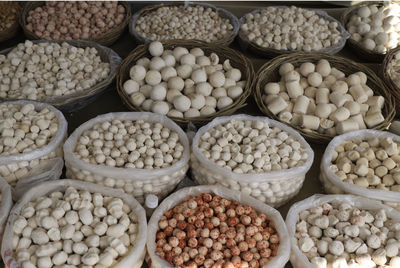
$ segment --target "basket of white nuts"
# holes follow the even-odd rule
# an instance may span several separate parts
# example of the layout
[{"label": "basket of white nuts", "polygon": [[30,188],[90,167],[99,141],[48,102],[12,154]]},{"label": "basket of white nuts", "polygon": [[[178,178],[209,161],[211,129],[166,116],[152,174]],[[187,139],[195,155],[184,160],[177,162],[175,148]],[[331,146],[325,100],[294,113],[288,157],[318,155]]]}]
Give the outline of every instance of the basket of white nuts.
[{"label": "basket of white nuts", "polygon": [[199,129],[194,138],[192,144],[191,169],[195,181],[201,184],[218,184],[251,196],[274,207],[280,206],[296,195],[302,186],[306,174],[312,165],[314,154],[311,148],[301,135],[291,128],[283,124],[265,117],[257,117],[246,115],[236,115],[217,118],[205,126]]},{"label": "basket of white nuts", "polygon": [[15,47],[0,51],[0,101],[22,99],[35,100],[51,104],[62,110],[69,111],[81,108],[92,101],[110,85],[115,77],[122,60],[113,50],[91,41],[76,40],[62,41],[37,40],[31,41],[27,40]]},{"label": "basket of white nuts", "polygon": [[147,250],[151,260],[149,264],[150,268],[173,267],[203,267],[207,268],[216,267],[244,267],[283,268],[289,259],[290,247],[290,240],[282,217],[277,210],[245,194],[219,186],[212,185],[182,188],[165,199],[154,212],[148,224],[147,245]]},{"label": "basket of white nuts", "polygon": [[324,186],[326,192],[337,194],[347,193],[366,197],[381,201],[388,205],[400,210],[400,136],[388,132],[372,130],[361,130],[348,133],[335,137],[328,145],[321,161],[321,168],[320,179]]},{"label": "basket of white nuts", "polygon": [[394,1],[386,1],[374,2],[366,1],[358,4],[347,9],[342,15],[341,22],[351,34],[347,44],[352,48],[355,54],[366,60],[381,63],[383,60],[386,53],[400,44],[400,5]]},{"label": "basket of white nuts", "polygon": [[142,204],[148,194],[156,194],[160,200],[171,192],[184,177],[189,166],[190,151],[188,138],[179,126],[165,116],[152,113],[121,112],[101,115],[90,120],[78,127],[65,142],[64,149],[65,164],[67,168],[67,177],[91,182],[117,189],[134,196]]},{"label": "basket of white nuts", "polygon": [[218,116],[231,114],[245,105],[245,101],[251,92],[254,79],[254,71],[251,63],[243,54],[225,46],[205,43],[200,41],[183,41],[177,40],[160,42],[156,41],[137,47],[123,62],[117,77],[117,90],[125,105],[133,111],[148,111],[166,115],[178,123],[184,124],[191,122],[197,125],[203,124]]},{"label": "basket of white nuts", "polygon": [[13,205],[11,189],[10,185],[0,176],[0,247],[1,245],[2,237],[7,218],[8,218],[9,214],[10,211]]},{"label": "basket of white nuts", "polygon": [[394,209],[362,197],[350,195],[315,195],[295,204],[290,208],[286,220],[287,227],[291,241],[291,252],[290,261],[294,268],[307,268],[348,267],[354,268],[377,267],[390,267],[395,268],[400,267],[399,247],[400,239],[400,213]]},{"label": "basket of white nuts", "polygon": [[400,47],[397,47],[397,48],[390,50],[386,55],[383,62],[383,68],[381,69],[382,77],[383,77],[384,81],[389,87],[396,101],[396,107],[399,107],[400,103]]},{"label": "basket of white nuts", "polygon": [[327,53],[328,54],[335,54],[343,48],[350,35],[338,21],[323,11],[317,10],[310,10],[296,7],[281,6],[271,7],[273,6],[262,9],[256,9],[240,18],[240,28],[238,36],[242,49],[247,50],[266,57],[274,57],[283,54],[292,53],[297,51]]},{"label": "basket of white nuts", "polygon": [[180,2],[171,2],[152,5],[145,7],[134,14],[129,26],[130,33],[141,43],[147,43],[153,41],[178,40],[200,40],[209,43],[219,44],[227,46],[232,43],[238,33],[239,27],[238,19],[231,13],[226,10],[207,3],[185,1],[184,3]]},{"label": "basket of white nuts", "polygon": [[37,175],[46,171],[47,162],[52,159],[57,158],[62,158],[63,154],[62,148],[63,142],[67,135],[67,123],[62,113],[50,105],[31,101],[22,101],[4,102],[0,104],[0,129],[1,133],[0,142],[0,175],[13,187],[17,187],[23,181],[28,180],[32,182],[27,176],[33,173]]},{"label": "basket of white nuts", "polygon": [[361,129],[371,129],[384,130],[388,128],[395,115],[394,97],[385,84],[372,70],[361,64],[342,57],[323,54],[298,53],[279,56],[261,67],[258,73],[255,88],[255,98],[258,106],[262,112],[272,118],[288,124],[300,132],[303,136],[312,141],[322,143],[329,141],[338,134]]},{"label": "basket of white nuts", "polygon": [[57,267],[61,266],[76,267],[114,267],[118,268],[127,267],[140,268],[144,259],[147,227],[145,212],[143,208],[133,197],[115,190],[90,183],[65,179],[39,185],[28,191],[11,210],[4,233],[1,254],[6,267]]}]

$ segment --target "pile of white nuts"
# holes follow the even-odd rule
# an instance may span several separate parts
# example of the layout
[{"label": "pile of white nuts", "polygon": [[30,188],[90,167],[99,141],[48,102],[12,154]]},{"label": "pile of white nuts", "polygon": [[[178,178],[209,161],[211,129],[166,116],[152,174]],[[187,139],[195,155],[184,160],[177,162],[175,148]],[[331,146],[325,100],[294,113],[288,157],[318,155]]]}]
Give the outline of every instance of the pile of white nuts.
[{"label": "pile of white nuts", "polygon": [[27,153],[47,145],[58,132],[58,120],[54,112],[46,108],[40,110],[36,110],[33,104],[18,105],[4,103],[6,104],[0,104],[0,156],[3,156]]},{"label": "pile of white nuts", "polygon": [[330,168],[339,178],[345,182],[371,189],[389,190],[391,191],[400,192],[400,144],[394,141],[391,137],[379,138],[375,138],[346,141],[335,148],[332,158],[332,164]]},{"label": "pile of white nuts", "polygon": [[66,266],[71,267],[109,267],[116,264],[119,258],[127,254],[135,243],[138,231],[137,216],[122,199],[103,195],[99,193],[92,193],[70,187],[63,192],[54,192],[46,196],[41,197],[36,200],[25,205],[12,226],[14,235],[12,241],[15,259],[23,268],[45,268]]},{"label": "pile of white nuts", "polygon": [[295,236],[299,248],[309,260],[316,268],[337,267],[349,267],[353,268],[376,267],[400,267],[399,247],[400,243],[400,222],[390,218],[387,214],[385,210],[370,210],[360,209],[345,202],[335,202],[331,203],[325,203],[321,205],[301,212],[296,225],[296,232]]},{"label": "pile of white nuts", "polygon": [[299,8],[293,6],[284,8],[276,7],[268,7],[254,14],[250,12],[244,16],[244,21],[241,26],[241,30],[245,35],[249,41],[265,48],[271,48],[280,50],[316,51],[328,48],[339,43],[343,37],[338,29],[338,23],[324,18],[315,13],[315,11]]},{"label": "pile of white nuts", "polygon": [[156,41],[150,44],[148,50],[152,57],[151,59],[145,57],[138,60],[130,70],[130,79],[123,84],[124,91],[130,96],[130,100],[133,105],[147,111],[179,118],[190,118],[202,116],[208,116],[232,104],[238,98],[242,95],[246,81],[240,81],[242,74],[240,70],[231,66],[229,60],[225,60],[221,65],[218,55],[214,53],[207,56],[201,48],[194,48],[190,50],[183,47],[177,47],[172,50],[164,50],[163,46],[160,42]]},{"label": "pile of white nuts", "polygon": [[178,133],[165,127],[160,123],[151,123],[140,120],[133,121],[131,120],[119,120],[116,119],[95,124],[89,129],[84,131],[79,138],[75,148],[75,154],[82,160],[91,164],[102,165],[113,167],[145,169],[159,169],[168,167],[179,161],[182,157],[184,148],[179,139]]},{"label": "pile of white nuts", "polygon": [[142,36],[151,40],[190,39],[202,40],[208,42],[216,41],[225,38],[231,34],[233,27],[229,20],[219,16],[218,13],[211,8],[198,5],[185,7],[183,4],[178,6],[169,6],[161,7],[156,10],[147,13],[139,17],[136,22],[136,31]]},{"label": "pile of white nuts", "polygon": [[276,115],[280,120],[310,131],[314,131],[332,136],[355,130],[375,127],[386,120],[381,112],[385,102],[384,97],[374,95],[374,91],[367,85],[367,75],[362,72],[357,72],[347,76],[341,71],[331,66],[328,60],[322,59],[316,64],[309,62],[305,62],[295,68],[291,63],[285,63],[280,66],[279,71],[281,78],[280,82],[273,82],[267,83],[264,87],[263,101],[267,106],[270,112]]},{"label": "pile of white nuts", "polygon": [[355,11],[353,15],[350,18],[347,24],[347,29],[351,34],[351,38],[367,49],[377,53],[384,54],[391,49],[397,47],[400,43],[400,6],[398,3],[382,2],[381,7],[374,4],[362,7]]},{"label": "pile of white nuts", "polygon": [[397,85],[400,86],[400,52],[397,52],[393,57],[389,63],[388,62],[387,70],[386,70],[388,73],[393,82]]},{"label": "pile of white nuts", "polygon": [[246,120],[230,120],[229,122],[217,126],[206,132],[200,137],[199,144],[199,149],[205,157],[213,161],[219,166],[238,174],[257,173],[263,173],[276,170],[287,169],[303,165],[309,156],[306,150],[300,143],[286,132],[276,127],[270,128],[266,122]]},{"label": "pile of white nuts", "polygon": [[24,43],[20,43],[6,55],[0,55],[0,98],[40,100],[46,97],[57,96],[62,96],[86,90],[103,80],[109,75],[110,69],[109,63],[102,62],[97,49],[93,47],[79,48],[64,42],[61,45],[53,42],[33,43],[28,40]]}]

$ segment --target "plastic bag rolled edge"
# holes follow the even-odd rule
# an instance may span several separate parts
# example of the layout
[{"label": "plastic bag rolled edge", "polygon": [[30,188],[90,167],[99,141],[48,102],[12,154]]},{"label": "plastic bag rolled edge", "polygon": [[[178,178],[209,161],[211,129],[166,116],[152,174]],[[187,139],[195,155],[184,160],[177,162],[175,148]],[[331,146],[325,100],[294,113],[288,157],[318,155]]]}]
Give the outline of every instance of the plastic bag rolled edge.
[{"label": "plastic bag rolled edge", "polygon": [[[235,37],[236,37],[239,31],[239,28],[240,24],[238,18],[232,13],[225,9],[216,7],[216,6],[211,4],[202,2],[184,1],[183,4],[185,8],[189,6],[199,5],[202,6],[212,8],[219,16],[221,15],[217,13],[221,13],[228,18],[230,23],[233,27],[231,34]],[[129,23],[129,30],[130,34],[134,36],[135,38],[136,39],[143,43],[148,43],[154,41],[140,34],[136,29],[136,23],[137,19],[143,14],[134,13],[136,14],[133,14],[130,22]],[[216,42],[221,41],[219,40],[221,39],[210,42],[211,43]],[[164,40],[168,40],[170,39],[166,39]],[[221,17],[224,18],[226,17]]]},{"label": "plastic bag rolled edge", "polygon": [[2,227],[6,221],[7,218],[12,207],[12,200],[11,187],[1,176],[0,179],[0,191],[1,195],[0,210],[0,228],[2,228]]},{"label": "plastic bag rolled edge", "polygon": [[[347,39],[349,39],[351,35],[345,28],[338,20],[331,16],[325,11],[312,9],[301,8],[307,10],[314,11],[318,16],[328,20],[331,22],[336,22],[340,31],[341,37],[342,37],[340,42],[327,48],[314,51],[310,51],[311,54],[313,52],[330,54],[332,55],[337,53],[342,50],[346,43]],[[254,14],[259,13],[268,7],[264,7],[266,8],[261,8],[252,10],[252,11],[247,13],[240,18],[239,19],[239,24],[240,24],[238,34],[240,44],[242,49],[246,50],[250,43],[256,45],[254,42],[250,41],[244,33],[240,28],[240,27],[244,22],[246,14]],[[271,48],[267,49],[272,49],[279,53],[280,51],[295,52],[300,52],[300,50],[290,50],[292,49],[284,50],[278,50]],[[288,6],[272,6],[275,8],[291,8]],[[266,49],[268,48],[259,47],[262,49]]]},{"label": "plastic bag rolled edge", "polygon": [[129,205],[132,211],[136,214],[138,221],[138,231],[134,246],[131,247],[129,253],[122,257],[120,261],[113,267],[118,268],[126,268],[131,267],[133,263],[139,262],[145,247],[147,231],[146,216],[144,208],[138,203],[138,201],[131,196],[120,192],[120,191],[94,184],[75,180],[63,179],[64,180],[59,180],[48,182],[44,184],[37,185],[29,190],[15,205],[12,209],[4,232],[1,249],[1,254],[4,260],[8,259],[10,263],[18,264],[12,255],[12,251],[13,223],[20,213],[21,209],[29,202],[41,196],[47,195],[52,192],[57,191],[64,191],[66,188],[71,186],[75,188],[88,191],[92,193],[101,193],[105,195],[121,198]]},{"label": "plastic bag rolled edge", "polygon": [[[162,115],[146,112],[119,112],[117,113],[110,113],[97,116],[84,123],[74,130],[74,131],[68,138],[64,144],[64,156],[65,162],[73,167],[91,172],[95,174],[101,174],[102,176],[109,177],[116,179],[125,179],[133,178],[139,180],[145,180],[176,172],[188,165],[190,154],[190,150],[188,138],[181,128],[177,124],[167,117]],[[111,167],[92,164],[85,162],[77,157],[74,151],[80,135],[86,130],[90,129],[95,123],[114,120],[114,119],[123,120],[143,120],[146,122],[158,122],[172,131],[178,132],[179,140],[183,144],[184,150],[181,159],[173,165],[166,168],[149,170],[143,169]]]},{"label": "plastic bag rolled edge", "polygon": [[[230,116],[223,116],[216,118],[209,123],[198,130],[192,142],[192,153],[202,166],[206,166],[209,170],[240,182],[269,182],[286,180],[295,178],[296,177],[304,176],[308,171],[313,163],[314,153],[311,147],[299,133],[292,128],[280,122],[261,116],[253,116],[242,114]],[[288,133],[289,136],[300,142],[302,147],[305,148],[309,156],[306,162],[301,166],[288,169],[267,172],[263,173],[245,174],[237,174],[222,167],[218,166],[215,162],[208,159],[201,153],[198,147],[200,137],[205,132],[217,126],[229,121],[232,120],[243,120],[262,121],[267,123],[269,127],[276,127]]]},{"label": "plastic bag rolled edge", "polygon": [[368,189],[357,185],[344,182],[335,174],[331,171],[329,167],[331,164],[332,154],[335,148],[341,144],[345,141],[358,139],[373,138],[391,137],[396,142],[400,143],[400,136],[389,132],[376,130],[365,129],[350,132],[337,136],[331,140],[324,152],[320,165],[321,169],[321,173],[325,173],[325,178],[334,185],[339,188],[344,192],[367,197],[371,197],[372,196],[376,199],[382,200],[384,201],[400,203],[400,193],[390,191],[375,189]]},{"label": "plastic bag rolled edge", "polygon": [[204,193],[213,193],[227,199],[237,201],[244,204],[252,206],[257,211],[266,214],[267,218],[274,223],[274,226],[279,236],[280,243],[277,256],[271,259],[263,268],[276,268],[283,267],[289,261],[290,243],[289,236],[283,219],[280,213],[275,209],[258,200],[237,191],[234,191],[221,186],[209,185],[205,186],[197,186],[184,188],[168,196],[157,208],[153,213],[148,223],[147,236],[147,250],[154,266],[158,267],[175,267],[159,257],[155,253],[155,237],[158,226],[158,221],[165,212],[175,206],[184,201],[184,198],[189,195],[195,196]]},{"label": "plastic bag rolled edge", "polygon": [[376,201],[363,197],[351,195],[329,195],[317,194],[308,198],[294,204],[293,204],[289,210],[285,221],[290,238],[291,244],[291,257],[290,257],[292,264],[295,268],[299,268],[314,267],[310,262],[306,256],[301,252],[297,245],[297,241],[294,236],[295,234],[296,225],[299,213],[304,210],[321,205],[321,204],[325,203],[338,201],[339,202],[343,202],[345,201],[349,203],[353,206],[363,209],[372,210],[383,209],[387,212],[390,217],[400,222],[400,212],[395,209],[388,206],[380,203]]},{"label": "plastic bag rolled edge", "polygon": [[15,101],[9,101],[0,103],[0,105],[9,105],[7,104],[20,105],[32,104],[35,106],[35,110],[47,108],[55,113],[58,120],[58,130],[56,134],[48,144],[40,148],[27,153],[17,154],[16,155],[0,156],[0,165],[5,165],[10,164],[16,162],[24,161],[28,161],[39,158],[48,154],[55,150],[62,142],[67,134],[67,126],[68,124],[64,116],[61,111],[60,111],[50,104],[33,101],[27,100],[19,100]]}]

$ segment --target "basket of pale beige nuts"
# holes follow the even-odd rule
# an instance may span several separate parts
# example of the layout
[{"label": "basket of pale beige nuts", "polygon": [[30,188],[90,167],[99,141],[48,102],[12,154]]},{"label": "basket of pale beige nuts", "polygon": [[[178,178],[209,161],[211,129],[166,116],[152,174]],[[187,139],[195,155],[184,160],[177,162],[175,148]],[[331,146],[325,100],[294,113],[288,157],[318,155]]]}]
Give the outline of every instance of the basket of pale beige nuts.
[{"label": "basket of pale beige nuts", "polygon": [[218,44],[227,46],[234,41],[239,29],[238,19],[233,14],[226,10],[207,3],[185,1],[184,3],[180,2],[171,2],[152,5],[145,7],[134,14],[130,23],[129,28],[130,32],[139,43],[147,43],[153,41],[182,40],[200,40],[209,43]]},{"label": "basket of pale beige nuts", "polygon": [[326,192],[335,194],[348,193],[378,200],[383,202],[400,210],[400,136],[385,131],[367,130],[361,130],[348,133],[335,137],[328,145],[322,159],[321,168],[320,179],[324,186]]},{"label": "basket of pale beige nuts", "polygon": [[255,88],[255,97],[257,104],[261,111],[270,117],[285,123],[293,127],[309,140],[321,143],[329,141],[338,134],[361,129],[372,129],[383,130],[388,128],[395,114],[394,98],[385,84],[372,70],[361,64],[342,57],[323,54],[294,53],[294,54],[279,56],[261,67],[258,73]]},{"label": "basket of pale beige nuts", "polygon": [[293,53],[298,51],[311,52],[315,52],[331,54],[335,54],[343,48],[350,35],[344,28],[341,23],[323,11],[317,10],[311,10],[300,8],[293,6],[273,6],[260,9],[256,9],[240,18],[240,28],[238,36],[242,49],[247,50],[266,57],[274,57],[283,54]]},{"label": "basket of pale beige nuts", "polygon": [[349,47],[353,49],[354,53],[365,60],[381,63],[388,52],[392,49],[396,48],[400,43],[400,19],[399,10],[400,6],[398,2],[394,1],[389,1],[373,2],[365,1],[347,9],[342,15],[341,21],[351,35],[348,41]]},{"label": "basket of pale beige nuts", "polygon": [[8,40],[12,38],[18,33],[19,27],[19,22],[18,24],[21,9],[18,2],[8,1],[3,1],[5,2],[0,2],[0,42],[2,42]]},{"label": "basket of pale beige nuts", "polygon": [[136,111],[149,111],[159,114],[166,115],[178,123],[184,124],[191,122],[197,125],[203,124],[218,116],[233,114],[238,109],[244,106],[247,98],[251,94],[254,77],[254,71],[251,63],[243,54],[225,46],[205,43],[200,41],[178,41],[154,42],[139,46],[124,60],[117,76],[117,90],[124,104],[130,109]]},{"label": "basket of pale beige nuts", "polygon": [[98,116],[79,126],[71,135],[64,144],[64,155],[68,178],[87,181],[117,189],[134,196],[139,202],[143,203],[147,194],[156,194],[160,200],[170,193],[184,177],[189,167],[189,142],[187,136],[179,126],[167,117],[158,114],[143,112],[139,113],[131,112],[123,112],[119,113],[111,113]]}]

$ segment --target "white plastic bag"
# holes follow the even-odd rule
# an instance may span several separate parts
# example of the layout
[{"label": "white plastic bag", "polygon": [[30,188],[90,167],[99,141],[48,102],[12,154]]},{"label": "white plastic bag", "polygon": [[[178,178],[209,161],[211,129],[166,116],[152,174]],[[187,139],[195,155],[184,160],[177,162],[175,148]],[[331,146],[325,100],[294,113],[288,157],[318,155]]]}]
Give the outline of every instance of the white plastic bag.
[{"label": "white plastic bag", "polygon": [[58,120],[58,131],[57,133],[48,144],[40,148],[27,153],[4,156],[0,156],[0,175],[13,187],[18,186],[20,179],[25,178],[29,173],[39,174],[39,172],[45,172],[44,167],[42,162],[51,159],[59,157],[62,158],[63,154],[62,149],[63,142],[67,135],[67,121],[61,112],[49,104],[32,101],[21,100],[19,101],[15,101],[0,103],[3,104],[24,105],[29,104],[33,104],[37,110],[46,108],[54,112]]},{"label": "white plastic bag", "polygon": [[[218,184],[234,190],[240,191],[272,206],[277,207],[282,205],[297,194],[302,187],[305,177],[313,162],[314,153],[310,146],[300,134],[292,128],[284,124],[266,117],[242,115],[225,116],[216,118],[208,124],[199,129],[193,140],[192,145],[191,167],[194,180],[200,184]],[[265,122],[271,127],[277,127],[286,132],[300,143],[302,147],[306,149],[309,157],[303,166],[283,170],[252,174],[238,174],[219,166],[213,161],[206,158],[201,152],[198,147],[200,137],[207,131],[219,125],[227,122],[231,120],[244,120],[261,121]]]},{"label": "white plastic bag", "polygon": [[186,187],[172,194],[163,201],[154,212],[148,224],[147,232],[147,251],[151,260],[151,268],[156,268],[175,267],[159,257],[155,253],[156,246],[155,245],[156,235],[158,228],[158,223],[161,217],[168,210],[183,202],[188,195],[195,196],[204,193],[213,193],[227,199],[240,202],[241,203],[253,207],[257,212],[264,213],[273,224],[279,236],[280,243],[277,256],[270,259],[267,265],[263,266],[263,268],[283,268],[289,259],[290,247],[290,239],[284,222],[279,212],[275,209],[255,199],[237,191],[233,191],[220,186],[197,186],[193,187]]},{"label": "white plastic bag", "polygon": [[11,188],[9,184],[2,178],[0,176],[0,246],[1,244],[2,236],[6,221],[8,217],[13,204],[12,199]]},{"label": "white plastic bag", "polygon": [[399,221],[400,221],[400,213],[396,210],[392,208],[377,202],[372,201],[369,199],[357,196],[351,195],[322,195],[318,194],[310,197],[302,201],[298,202],[291,206],[286,218],[286,223],[287,229],[289,233],[291,244],[291,250],[290,261],[294,268],[309,268],[315,267],[309,261],[307,257],[301,252],[297,245],[297,241],[294,236],[296,232],[296,223],[298,219],[300,212],[320,205],[324,203],[336,202],[341,203],[346,202],[358,208],[362,209],[373,210],[384,209],[387,213],[388,216]]},{"label": "white plastic bag", "polygon": [[[84,180],[90,182],[94,182],[109,187],[120,189],[129,194],[132,194],[139,202],[143,203],[147,194],[156,194],[160,200],[174,189],[177,184],[183,179],[189,166],[189,142],[187,136],[179,126],[166,116],[145,112],[121,112],[119,113],[110,113],[98,116],[86,122],[77,128],[70,136],[64,144],[64,150],[65,164],[67,168],[67,177],[73,179]],[[101,122],[115,120],[113,119],[126,120],[143,120],[146,122],[157,122],[173,131],[177,132],[181,143],[184,147],[184,151],[181,159],[173,165],[167,168],[150,170],[146,169],[126,168],[113,167],[91,164],[83,161],[78,158],[74,152],[78,140],[80,136],[85,130],[89,129],[95,124]]]},{"label": "white plastic bag", "polygon": [[400,193],[398,192],[388,191],[376,189],[368,189],[357,185],[344,182],[330,169],[332,155],[336,147],[340,145],[345,141],[358,139],[381,138],[388,137],[392,138],[395,142],[400,143],[400,137],[392,133],[384,131],[366,129],[362,130],[354,131],[337,136],[328,144],[321,161],[321,167],[320,180],[324,186],[326,193],[339,194],[345,193],[357,195],[382,201],[386,204],[396,208],[396,209],[400,210]]},{"label": "white plastic bag", "polygon": [[69,187],[73,187],[80,190],[85,190],[94,193],[100,193],[104,195],[121,198],[131,209],[137,216],[138,222],[138,232],[134,246],[130,248],[129,252],[119,260],[117,264],[112,267],[117,268],[140,268],[143,262],[145,254],[146,233],[147,233],[146,215],[143,207],[132,197],[117,190],[104,187],[95,184],[73,180],[64,179],[44,183],[31,188],[16,204],[12,209],[5,228],[1,250],[1,254],[6,265],[6,267],[20,267],[13,255],[12,243],[13,231],[13,225],[15,221],[20,213],[22,208],[29,202],[35,200],[40,197],[44,196],[56,191],[64,191]]}]

